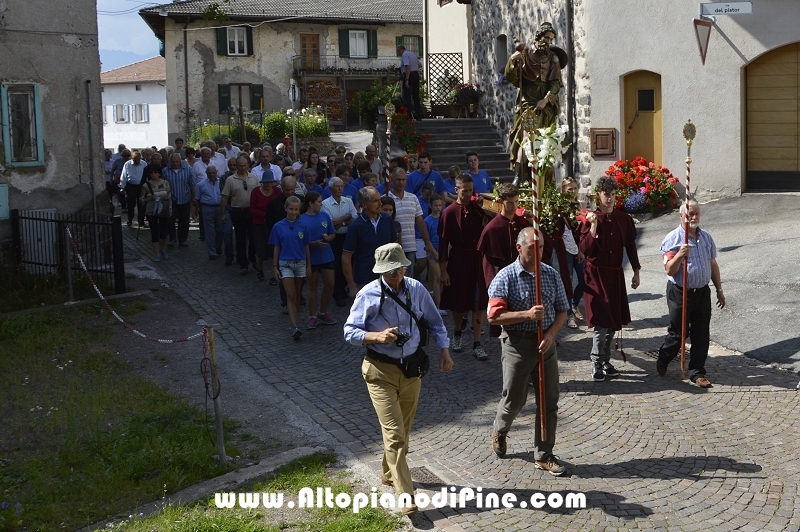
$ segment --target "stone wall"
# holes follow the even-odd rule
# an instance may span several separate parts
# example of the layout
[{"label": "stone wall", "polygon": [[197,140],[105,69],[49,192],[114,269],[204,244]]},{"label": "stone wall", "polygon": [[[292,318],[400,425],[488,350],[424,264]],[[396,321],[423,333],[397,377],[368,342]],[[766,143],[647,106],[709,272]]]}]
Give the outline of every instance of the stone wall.
[{"label": "stone wall", "polygon": [[[566,0],[555,0],[546,3],[533,0],[473,0],[472,7],[473,26],[472,30],[473,38],[472,68],[475,80],[485,86],[486,91],[480,103],[480,113],[488,119],[506,141],[513,122],[513,110],[516,103],[517,88],[506,82],[498,86],[499,73],[506,67],[498,61],[498,36],[505,35],[507,46],[505,57],[509,57],[514,51],[513,39],[517,38],[523,42],[532,44],[536,30],[543,21],[552,23],[557,33],[554,45],[567,50],[567,17]],[[587,181],[584,186],[588,185],[589,164],[589,118],[590,114],[589,79],[586,61],[586,33],[581,22],[584,12],[584,0],[574,0],[575,14],[576,86],[577,143],[575,169],[577,175]],[[565,67],[562,73],[565,85],[560,94],[561,106],[560,124],[567,124],[566,82],[571,73]],[[558,164],[559,175],[564,176],[565,168]]]}]

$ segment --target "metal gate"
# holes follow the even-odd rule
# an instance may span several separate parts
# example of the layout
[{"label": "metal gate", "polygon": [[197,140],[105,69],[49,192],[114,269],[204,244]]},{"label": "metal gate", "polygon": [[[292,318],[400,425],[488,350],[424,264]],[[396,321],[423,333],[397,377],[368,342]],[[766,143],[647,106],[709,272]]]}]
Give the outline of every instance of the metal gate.
[{"label": "metal gate", "polygon": [[456,84],[463,82],[463,66],[462,53],[459,52],[455,53],[436,53],[428,55],[428,82],[431,105],[446,105],[450,103],[447,97],[448,93],[454,88]]}]

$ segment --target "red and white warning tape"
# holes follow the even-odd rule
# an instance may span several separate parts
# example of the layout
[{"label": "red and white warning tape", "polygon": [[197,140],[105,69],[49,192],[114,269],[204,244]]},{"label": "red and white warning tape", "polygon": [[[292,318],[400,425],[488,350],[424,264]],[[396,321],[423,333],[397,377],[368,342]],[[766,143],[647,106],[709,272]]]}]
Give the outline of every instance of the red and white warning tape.
[{"label": "red and white warning tape", "polygon": [[87,268],[74,240],[69,227],[66,228],[74,252],[80,263],[83,270],[90,282],[94,290],[112,316],[113,316],[127,329],[136,335],[147,340],[163,344],[169,344],[186,342],[203,336],[205,332],[205,328],[198,333],[190,336],[176,339],[161,339],[149,336],[141,332],[128,323],[112,308],[95,283],[90,273]]}]

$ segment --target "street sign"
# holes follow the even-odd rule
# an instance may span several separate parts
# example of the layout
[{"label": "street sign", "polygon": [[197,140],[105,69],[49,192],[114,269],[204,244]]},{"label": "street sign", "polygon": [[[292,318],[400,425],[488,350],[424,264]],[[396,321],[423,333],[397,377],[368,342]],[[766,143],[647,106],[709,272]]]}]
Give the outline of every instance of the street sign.
[{"label": "street sign", "polygon": [[708,48],[711,30],[713,25],[711,21],[700,19],[694,19],[694,26],[703,66],[704,65]]},{"label": "street sign", "polygon": [[729,15],[753,14],[752,2],[748,1],[744,2],[718,3],[700,3],[700,16],[706,16]]},{"label": "street sign", "polygon": [[292,102],[296,102],[299,100],[299,96],[297,86],[293,79],[292,81],[291,79],[291,84],[288,93],[289,100]]}]

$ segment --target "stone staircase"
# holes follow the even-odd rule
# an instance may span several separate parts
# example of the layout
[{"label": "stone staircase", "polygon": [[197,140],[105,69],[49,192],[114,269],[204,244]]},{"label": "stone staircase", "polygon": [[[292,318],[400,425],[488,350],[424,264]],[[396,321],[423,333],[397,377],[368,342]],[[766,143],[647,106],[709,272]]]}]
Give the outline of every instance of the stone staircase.
[{"label": "stone staircase", "polygon": [[486,171],[494,181],[509,182],[515,177],[509,168],[509,157],[505,150],[503,141],[486,119],[427,119],[415,123],[417,130],[431,135],[425,147],[431,154],[434,166],[446,180],[448,167],[458,165],[463,171],[467,170],[465,154],[470,151],[478,152],[480,162],[480,168]]}]

